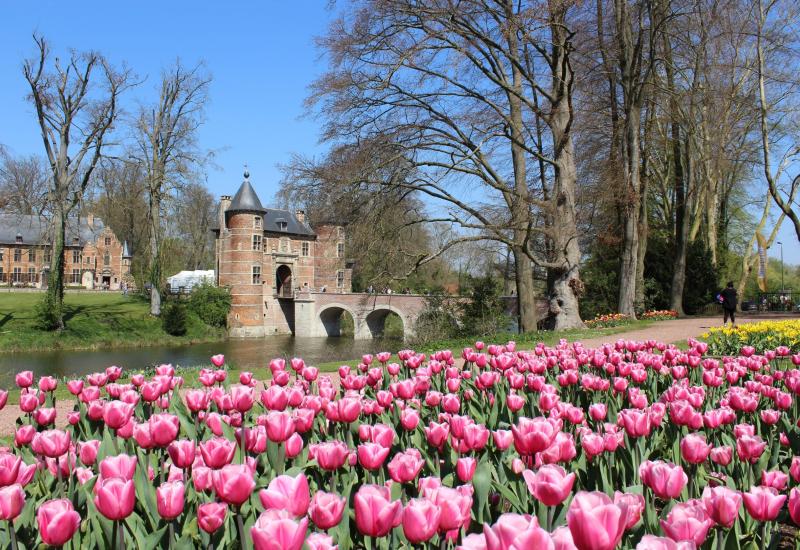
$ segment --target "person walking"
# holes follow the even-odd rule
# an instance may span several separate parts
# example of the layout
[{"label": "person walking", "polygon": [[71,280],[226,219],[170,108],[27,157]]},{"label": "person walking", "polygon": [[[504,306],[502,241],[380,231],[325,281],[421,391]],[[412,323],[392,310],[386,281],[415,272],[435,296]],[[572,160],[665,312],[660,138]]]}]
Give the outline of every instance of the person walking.
[{"label": "person walking", "polygon": [[722,308],[723,306],[724,325],[727,325],[728,318],[730,318],[732,326],[735,326],[735,315],[737,304],[737,292],[732,281],[729,281],[724,289],[720,293]]}]

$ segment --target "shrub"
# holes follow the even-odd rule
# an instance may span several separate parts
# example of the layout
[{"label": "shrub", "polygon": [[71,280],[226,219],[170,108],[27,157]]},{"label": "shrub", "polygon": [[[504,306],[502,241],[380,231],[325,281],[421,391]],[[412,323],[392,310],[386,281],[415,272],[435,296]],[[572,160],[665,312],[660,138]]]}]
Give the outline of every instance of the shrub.
[{"label": "shrub", "polygon": [[473,279],[471,286],[470,299],[463,304],[461,323],[466,334],[477,336],[486,336],[496,334],[508,330],[511,324],[511,319],[505,312],[505,304],[501,297],[500,285],[489,275]]},{"label": "shrub", "polygon": [[174,336],[182,336],[186,334],[187,330],[187,313],[186,308],[182,302],[178,301],[168,302],[163,308],[161,313],[162,325],[163,330],[167,333]]},{"label": "shrub", "polygon": [[40,302],[35,306],[34,313],[35,324],[38,329],[49,331],[59,329],[59,320],[61,317],[61,311],[53,298],[48,291]]},{"label": "shrub", "polygon": [[225,288],[215,286],[207,282],[203,282],[201,285],[195,286],[192,290],[188,303],[189,309],[199,317],[202,321],[208,325],[218,327],[225,327],[231,306],[231,296],[229,291]]}]

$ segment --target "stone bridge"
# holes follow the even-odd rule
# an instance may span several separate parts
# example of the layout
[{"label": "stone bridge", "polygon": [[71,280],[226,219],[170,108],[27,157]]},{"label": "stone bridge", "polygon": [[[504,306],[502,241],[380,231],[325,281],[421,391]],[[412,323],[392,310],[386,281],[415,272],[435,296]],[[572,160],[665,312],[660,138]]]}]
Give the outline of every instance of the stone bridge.
[{"label": "stone bridge", "polygon": [[[397,314],[402,322],[404,337],[413,336],[417,319],[426,306],[429,296],[412,294],[339,293],[311,292],[295,292],[294,299],[293,334],[298,337],[312,337],[341,336],[341,316],[345,311],[352,317],[354,324],[354,339],[369,339],[383,335],[386,317],[392,313]],[[517,314],[517,301],[516,296],[503,297],[507,304],[507,313],[514,319]],[[539,305],[540,314],[546,311],[547,303],[541,299]],[[460,302],[467,298],[453,296],[445,299]]]},{"label": "stone bridge", "polygon": [[391,313],[396,313],[402,322],[405,337],[413,335],[416,319],[426,306],[426,295],[394,294],[300,292],[295,295],[294,322],[294,335],[298,337],[310,337],[339,336],[341,332],[341,321],[342,313],[349,313],[354,323],[354,339],[368,339],[382,335],[386,318]]}]

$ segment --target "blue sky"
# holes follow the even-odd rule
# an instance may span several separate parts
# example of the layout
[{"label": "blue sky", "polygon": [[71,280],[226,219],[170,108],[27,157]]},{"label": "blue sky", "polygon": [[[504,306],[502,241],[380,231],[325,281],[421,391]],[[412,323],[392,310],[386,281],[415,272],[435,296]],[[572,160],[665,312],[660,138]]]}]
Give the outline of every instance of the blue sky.
[{"label": "blue sky", "polygon": [[288,162],[292,152],[318,153],[318,123],[303,117],[303,103],[309,85],[324,67],[313,39],[325,31],[333,13],[326,9],[327,0],[239,2],[207,2],[203,1],[71,2],[43,0],[35,2],[3,2],[0,25],[0,142],[17,154],[41,153],[42,146],[32,108],[26,100],[26,85],[21,72],[21,61],[35,53],[32,31],[40,32],[50,41],[55,53],[65,54],[69,48],[101,51],[113,64],[126,64],[147,81],[129,94],[129,102],[153,100],[162,68],[169,65],[178,57],[188,65],[203,60],[213,77],[206,122],[200,133],[201,146],[217,151],[216,168],[209,169],[207,185],[215,195],[235,192],[242,179],[242,164],[247,163],[254,183],[264,203],[271,201],[281,176],[276,164]]},{"label": "blue sky", "polygon": [[[215,195],[235,192],[241,180],[243,163],[248,163],[252,181],[264,203],[272,202],[281,175],[277,165],[288,162],[292,153],[315,154],[322,152],[318,144],[319,126],[315,120],[304,117],[303,101],[314,78],[324,69],[325,63],[314,44],[314,37],[323,33],[333,15],[326,0],[251,1],[219,2],[194,1],[80,2],[41,0],[34,2],[4,2],[0,26],[0,142],[17,154],[40,153],[42,147],[32,109],[26,100],[26,84],[21,73],[21,60],[36,53],[31,34],[34,30],[47,36],[56,52],[96,49],[117,65],[125,63],[147,81],[129,94],[129,105],[152,100],[161,69],[180,57],[187,65],[203,60],[213,77],[206,121],[200,132],[201,146],[216,151],[216,168],[209,169],[207,185]],[[786,222],[780,232],[786,263],[800,264],[800,247],[790,223]],[[778,258],[779,251],[776,245],[769,254]]]}]

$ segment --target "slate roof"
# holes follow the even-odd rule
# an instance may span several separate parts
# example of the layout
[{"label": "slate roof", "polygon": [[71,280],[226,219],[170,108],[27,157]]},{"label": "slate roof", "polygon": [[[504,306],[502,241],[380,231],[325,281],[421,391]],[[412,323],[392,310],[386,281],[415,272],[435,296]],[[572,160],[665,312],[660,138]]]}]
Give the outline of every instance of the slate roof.
[{"label": "slate roof", "polygon": [[[4,213],[0,212],[0,244],[16,244],[18,235],[22,237],[22,244],[47,244],[51,242],[50,234],[51,226],[49,220],[39,215],[27,215]],[[80,218],[70,218],[67,223],[65,242],[66,246],[73,246],[77,236],[79,246],[96,240],[104,228],[104,222],[95,216],[92,227],[85,216]]]},{"label": "slate roof", "polygon": [[[287,210],[264,208],[257,194],[249,181],[249,174],[245,173],[245,179],[225,212],[258,212],[263,214],[263,227],[265,231],[298,235],[314,236],[316,235],[309,225],[297,219],[295,214]],[[282,230],[279,224],[282,222],[286,224],[286,228]],[[213,231],[218,231],[220,227],[212,227]]]}]

